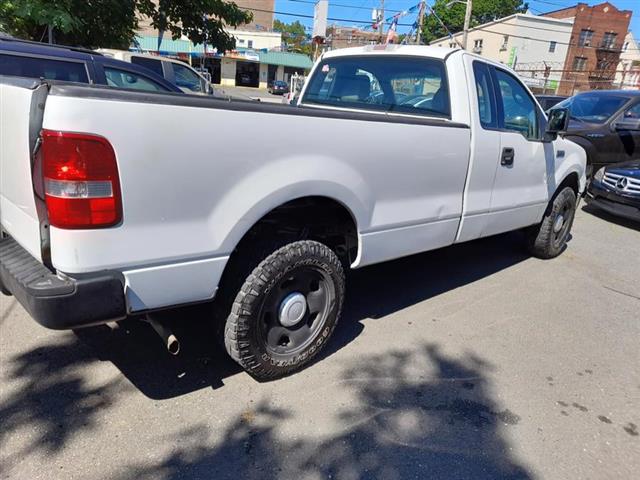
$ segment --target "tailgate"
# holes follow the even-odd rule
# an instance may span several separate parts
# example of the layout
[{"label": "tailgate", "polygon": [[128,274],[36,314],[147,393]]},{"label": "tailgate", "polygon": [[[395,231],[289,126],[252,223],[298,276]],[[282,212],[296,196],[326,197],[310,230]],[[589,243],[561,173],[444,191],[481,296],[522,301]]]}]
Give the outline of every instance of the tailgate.
[{"label": "tailgate", "polygon": [[0,221],[3,230],[9,234],[32,255],[42,261],[40,224],[32,180],[32,153],[41,128],[44,105],[48,91],[47,86],[37,81],[18,78],[0,77]]}]

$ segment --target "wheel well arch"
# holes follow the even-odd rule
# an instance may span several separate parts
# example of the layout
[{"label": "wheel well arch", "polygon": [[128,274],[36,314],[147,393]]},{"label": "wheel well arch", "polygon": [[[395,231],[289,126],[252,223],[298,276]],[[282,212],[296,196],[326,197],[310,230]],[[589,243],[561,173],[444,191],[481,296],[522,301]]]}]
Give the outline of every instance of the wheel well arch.
[{"label": "wheel well arch", "polygon": [[359,247],[358,240],[358,226],[356,217],[350,209],[343,203],[333,198],[322,196],[303,196],[288,201],[274,208],[264,215],[247,230],[235,246],[223,271],[214,303],[216,317],[223,319],[228,316],[234,297],[251,271],[261,260],[281,246],[299,240],[316,240],[325,244],[336,253],[345,269],[357,256]]},{"label": "wheel well arch", "polygon": [[580,192],[579,176],[578,173],[573,171],[566,175],[562,181],[558,186],[555,193],[556,194],[566,187],[571,187],[574,191],[577,197]]},{"label": "wheel well arch", "polygon": [[231,254],[231,258],[252,244],[263,239],[273,239],[279,237],[287,241],[292,241],[304,239],[317,240],[332,248],[344,262],[355,259],[358,252],[358,223],[355,215],[343,202],[327,196],[316,195],[298,197],[283,203],[267,212],[248,229],[237,243]]}]

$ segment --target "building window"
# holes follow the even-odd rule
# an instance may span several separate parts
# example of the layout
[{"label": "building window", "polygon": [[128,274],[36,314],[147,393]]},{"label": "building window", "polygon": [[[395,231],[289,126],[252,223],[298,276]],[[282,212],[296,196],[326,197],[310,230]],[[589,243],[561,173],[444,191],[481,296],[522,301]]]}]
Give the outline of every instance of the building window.
[{"label": "building window", "polygon": [[509,37],[508,35],[503,35],[503,40],[500,50],[503,51],[507,50]]},{"label": "building window", "polygon": [[479,53],[482,51],[483,45],[483,40],[481,39],[476,39],[474,42],[474,46],[473,50],[475,53]]},{"label": "building window", "polygon": [[573,66],[573,70],[578,71],[584,71],[586,68],[587,58],[585,57],[575,57],[574,59]]},{"label": "building window", "polygon": [[580,34],[578,45],[581,46],[590,46],[592,42],[594,32],[592,30],[584,29],[583,29]]},{"label": "building window", "polygon": [[245,43],[245,40],[243,39],[237,39],[238,43],[243,44]]},{"label": "building window", "polygon": [[449,44],[449,48],[456,48],[457,46],[456,42],[450,42]]},{"label": "building window", "polygon": [[549,48],[548,52],[553,53],[551,52],[555,52],[556,47],[557,43],[556,41],[550,41],[549,46]]},{"label": "building window", "polygon": [[625,42],[623,47],[623,51],[627,51],[627,50],[629,46],[629,42]]},{"label": "building window", "polygon": [[248,40],[248,48],[253,48],[253,40]]},{"label": "building window", "polygon": [[611,64],[612,63],[608,60],[598,60],[596,67],[597,70],[602,71],[608,70]]},{"label": "building window", "polygon": [[604,34],[601,46],[603,48],[609,49],[613,49],[615,45],[616,41],[617,33],[608,32]]}]

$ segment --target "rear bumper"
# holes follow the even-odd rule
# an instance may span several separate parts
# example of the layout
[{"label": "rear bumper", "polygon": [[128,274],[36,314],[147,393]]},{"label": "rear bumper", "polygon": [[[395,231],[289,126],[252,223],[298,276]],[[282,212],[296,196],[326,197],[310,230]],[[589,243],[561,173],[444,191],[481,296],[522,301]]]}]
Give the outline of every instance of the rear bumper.
[{"label": "rear bumper", "polygon": [[0,282],[2,289],[11,292],[30,315],[40,324],[50,329],[69,329],[98,324],[126,318],[126,306],[123,281],[120,273],[108,271],[100,272],[95,274],[78,276],[74,278],[56,275],[33,257],[12,238],[8,237],[0,240]]}]

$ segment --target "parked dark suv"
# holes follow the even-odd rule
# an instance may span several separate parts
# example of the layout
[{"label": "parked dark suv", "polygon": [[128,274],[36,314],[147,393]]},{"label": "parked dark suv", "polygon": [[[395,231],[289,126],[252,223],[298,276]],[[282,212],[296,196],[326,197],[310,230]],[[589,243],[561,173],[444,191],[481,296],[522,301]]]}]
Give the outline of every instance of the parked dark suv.
[{"label": "parked dark suv", "polygon": [[87,83],[112,86],[117,88],[161,92],[171,92],[182,93],[180,89],[146,68],[107,57],[93,51],[70,47],[44,44],[4,37],[0,37],[0,75],[15,76],[81,83]]},{"label": "parked dark suv", "polygon": [[568,98],[567,96],[553,95],[546,95],[540,94],[542,95],[536,95],[536,99],[537,99],[540,105],[545,112],[552,108],[562,101]]},{"label": "parked dark suv", "polygon": [[640,91],[622,90],[594,91],[577,94],[559,103],[553,108],[568,108],[570,112],[570,123],[566,137],[582,146],[587,154],[587,175],[590,176],[604,166],[615,163],[636,160],[640,159]]}]

